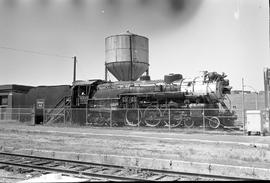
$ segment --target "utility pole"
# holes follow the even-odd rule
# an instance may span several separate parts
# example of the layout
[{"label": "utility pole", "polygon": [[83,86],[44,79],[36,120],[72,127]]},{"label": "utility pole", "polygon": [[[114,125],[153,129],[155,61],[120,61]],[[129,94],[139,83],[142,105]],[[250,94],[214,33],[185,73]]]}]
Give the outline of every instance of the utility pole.
[{"label": "utility pole", "polygon": [[76,80],[76,63],[77,61],[76,56],[73,57],[74,61],[74,65],[73,70],[74,68],[73,73],[73,84]]},{"label": "utility pole", "polygon": [[245,114],[244,99],[244,78],[242,78],[242,115],[243,129],[243,134],[245,134]]},{"label": "utility pole", "polygon": [[253,87],[249,85],[244,85],[244,87],[248,87],[252,89],[255,93],[256,94],[255,97],[255,109],[258,110],[258,99],[259,91],[258,91]]},{"label": "utility pole", "polygon": [[256,95],[256,110],[258,110],[258,98],[259,92],[256,91],[255,93]]}]

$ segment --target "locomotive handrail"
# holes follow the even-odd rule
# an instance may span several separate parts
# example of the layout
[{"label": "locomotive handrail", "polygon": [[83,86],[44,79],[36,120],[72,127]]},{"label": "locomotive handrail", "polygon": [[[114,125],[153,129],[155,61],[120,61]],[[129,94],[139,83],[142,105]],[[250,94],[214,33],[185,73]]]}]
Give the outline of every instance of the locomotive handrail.
[{"label": "locomotive handrail", "polygon": [[229,101],[230,109],[231,111],[231,101],[227,94],[225,94],[227,100]]},{"label": "locomotive handrail", "polygon": [[70,96],[65,95],[67,96],[62,97],[64,96],[60,96],[57,101],[57,102],[52,109],[54,108],[58,108],[56,107],[59,106],[64,99],[72,97]]},{"label": "locomotive handrail", "polygon": [[[229,110],[229,109],[225,103],[224,102],[224,101],[219,100],[220,104],[226,109],[224,110]],[[216,96],[217,99],[218,97],[214,91],[213,93],[213,90],[208,86],[210,85],[207,85],[207,89],[208,87],[212,93]],[[225,96],[226,96],[226,95],[225,94]],[[229,101],[230,101],[230,100],[229,99]]]},{"label": "locomotive handrail", "polygon": [[[55,106],[48,111],[47,114],[47,115],[51,116],[47,119],[46,118],[46,122],[48,122],[54,119],[55,118],[57,118],[58,114],[61,113],[61,112],[65,106],[66,105],[65,102],[67,98],[71,98],[71,96],[65,96],[63,97],[59,100],[58,101]],[[63,107],[59,107],[59,105],[63,103],[64,101],[64,105]],[[56,109],[56,114],[50,115],[55,111]]]},{"label": "locomotive handrail", "polygon": [[211,89],[211,86],[210,88],[208,84],[207,87],[215,96],[215,97],[219,98],[218,97],[215,92]]},{"label": "locomotive handrail", "polygon": [[103,100],[117,100],[121,98],[95,98],[93,99],[87,99],[90,101]]}]

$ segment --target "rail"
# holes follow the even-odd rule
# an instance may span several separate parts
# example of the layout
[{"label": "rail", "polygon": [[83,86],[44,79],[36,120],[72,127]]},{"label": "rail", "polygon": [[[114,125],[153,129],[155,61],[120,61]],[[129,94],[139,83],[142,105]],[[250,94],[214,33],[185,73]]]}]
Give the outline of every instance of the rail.
[{"label": "rail", "polygon": [[135,167],[125,167],[116,165],[85,162],[79,161],[60,159],[18,154],[4,152],[0,152],[0,164],[7,166],[12,166],[29,169],[37,171],[54,172],[68,173],[69,174],[91,178],[98,178],[115,181],[120,181],[118,180],[127,181],[146,181],[168,180],[172,181],[183,180],[256,180],[256,179],[237,177],[223,176],[219,175],[203,174],[184,172],[179,172],[163,170],[150,169]]}]

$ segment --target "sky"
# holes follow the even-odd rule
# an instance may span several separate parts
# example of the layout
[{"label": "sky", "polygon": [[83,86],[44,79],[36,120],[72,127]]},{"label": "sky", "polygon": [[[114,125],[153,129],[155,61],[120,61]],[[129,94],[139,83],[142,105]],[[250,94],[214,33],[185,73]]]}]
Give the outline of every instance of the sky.
[{"label": "sky", "polygon": [[[151,79],[163,79],[168,73],[179,73],[186,77],[195,77],[202,71],[206,70],[226,73],[234,90],[241,89],[241,82],[243,77],[246,85],[252,86],[256,90],[263,90],[263,68],[270,67],[269,46],[269,2],[265,0],[0,0],[0,84],[18,84],[35,86],[44,85],[71,85],[73,78],[73,56],[77,56],[77,80],[104,79],[105,47],[105,38],[111,35],[121,34],[127,31],[149,38],[149,59]],[[115,80],[110,74],[108,79]]]}]

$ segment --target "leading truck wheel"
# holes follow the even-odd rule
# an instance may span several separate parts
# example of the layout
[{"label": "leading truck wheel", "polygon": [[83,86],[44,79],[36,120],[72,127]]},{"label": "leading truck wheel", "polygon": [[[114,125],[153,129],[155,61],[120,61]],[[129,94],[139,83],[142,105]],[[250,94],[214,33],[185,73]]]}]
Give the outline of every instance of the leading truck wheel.
[{"label": "leading truck wheel", "polygon": [[159,108],[154,108],[148,107],[144,112],[144,120],[147,126],[154,127],[158,126],[160,123],[162,114]]},{"label": "leading truck wheel", "polygon": [[217,117],[213,117],[209,119],[209,125],[210,127],[215,129],[219,127],[220,123],[220,121]]},{"label": "leading truck wheel", "polygon": [[142,114],[140,110],[138,109],[127,109],[126,113],[125,118],[127,125],[132,126],[138,126],[139,122],[140,124]]}]

